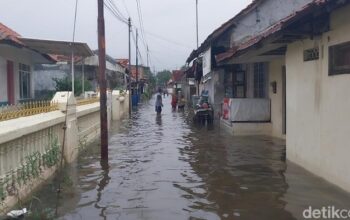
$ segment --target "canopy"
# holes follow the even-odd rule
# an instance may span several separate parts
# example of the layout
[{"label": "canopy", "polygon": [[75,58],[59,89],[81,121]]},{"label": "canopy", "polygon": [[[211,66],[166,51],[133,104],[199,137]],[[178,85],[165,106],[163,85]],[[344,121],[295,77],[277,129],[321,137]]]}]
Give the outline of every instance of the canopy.
[{"label": "canopy", "polygon": [[82,57],[86,57],[93,56],[94,54],[86,43],[76,42],[58,41],[48,40],[34,39],[24,38],[20,38],[21,42],[22,42],[27,46],[41,53],[57,55],[70,56],[72,55],[72,50],[74,51],[74,55],[77,56]]}]

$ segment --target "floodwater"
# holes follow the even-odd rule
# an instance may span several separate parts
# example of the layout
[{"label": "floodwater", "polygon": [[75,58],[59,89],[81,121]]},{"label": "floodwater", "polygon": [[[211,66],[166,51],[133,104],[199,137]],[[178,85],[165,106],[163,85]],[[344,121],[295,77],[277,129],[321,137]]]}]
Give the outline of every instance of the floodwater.
[{"label": "floodwater", "polygon": [[275,220],[302,219],[303,210],[309,207],[318,208],[331,205],[337,208],[350,208],[350,195],[314,176],[295,165],[285,162],[285,141],[262,136],[244,137],[233,137],[217,125],[211,128],[194,126],[187,112],[171,112],[170,97],[164,100],[165,107],[160,117],[154,111],[154,99],[148,103],[140,105],[138,111],[134,112],[131,120],[125,119],[121,125],[113,128],[110,137],[110,154],[109,165],[99,162],[99,144],[92,144],[83,152],[76,163],[69,166],[65,170],[63,189],[58,202],[56,197],[57,181],[53,180],[45,186],[26,204],[35,212],[58,209],[58,219],[115,219],[130,220],[147,219],[152,220],[243,219]]}]

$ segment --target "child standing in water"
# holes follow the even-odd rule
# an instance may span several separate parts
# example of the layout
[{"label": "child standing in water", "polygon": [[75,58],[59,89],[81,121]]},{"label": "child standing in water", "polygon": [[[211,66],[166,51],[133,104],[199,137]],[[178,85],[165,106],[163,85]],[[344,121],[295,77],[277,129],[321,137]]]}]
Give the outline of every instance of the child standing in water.
[{"label": "child standing in water", "polygon": [[163,105],[162,101],[162,97],[160,89],[159,92],[156,97],[155,108],[155,112],[156,110],[157,114],[161,114]]},{"label": "child standing in water", "polygon": [[184,110],[184,109],[186,103],[186,99],[185,101],[184,95],[181,95],[180,93],[179,98],[180,96],[178,103],[178,109],[180,110]]},{"label": "child standing in water", "polygon": [[178,100],[176,95],[174,92],[172,95],[172,99],[171,103],[173,111],[174,110],[176,110]]}]

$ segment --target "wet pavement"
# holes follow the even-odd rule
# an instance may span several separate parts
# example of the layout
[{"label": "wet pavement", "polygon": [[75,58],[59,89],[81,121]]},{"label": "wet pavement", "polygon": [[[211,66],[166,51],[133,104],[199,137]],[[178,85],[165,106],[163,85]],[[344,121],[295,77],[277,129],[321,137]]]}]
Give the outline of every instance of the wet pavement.
[{"label": "wet pavement", "polygon": [[349,208],[350,195],[314,176],[295,165],[285,162],[285,144],[283,140],[260,136],[248,137],[233,137],[218,126],[209,128],[192,126],[191,117],[187,112],[171,112],[170,97],[164,100],[165,107],[161,116],[157,116],[154,110],[153,102],[142,104],[133,115],[131,120],[127,119],[113,129],[110,136],[110,156],[109,165],[99,162],[99,144],[92,144],[83,152],[76,163],[66,168],[69,177],[65,177],[62,194],[58,203],[55,195],[56,185],[55,180],[43,187],[27,205],[34,211],[53,210],[57,204],[59,219],[115,219],[130,220],[145,219],[154,220],[211,219],[260,219],[264,220],[279,219],[301,219],[304,208],[334,205],[338,208]]}]

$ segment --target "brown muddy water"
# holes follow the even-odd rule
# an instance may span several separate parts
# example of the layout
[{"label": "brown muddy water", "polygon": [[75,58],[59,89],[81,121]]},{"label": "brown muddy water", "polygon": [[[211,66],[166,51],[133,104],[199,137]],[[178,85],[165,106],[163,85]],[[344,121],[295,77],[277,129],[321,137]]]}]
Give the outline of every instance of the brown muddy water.
[{"label": "brown muddy water", "polygon": [[[34,214],[58,208],[58,219],[110,219],[133,220],[143,219],[152,220],[242,219],[246,220],[303,219],[302,211],[310,206],[314,208],[333,205],[339,208],[350,208],[350,196],[343,191],[312,175],[301,168],[285,161],[285,141],[261,136],[233,137],[218,126],[210,128],[193,126],[188,112],[171,112],[170,97],[164,100],[165,107],[162,114],[159,118],[154,111],[153,100],[149,103],[143,104],[133,115],[131,120],[127,119],[113,129],[110,136],[110,157],[108,166],[99,161],[99,144],[92,144],[81,154],[77,162],[66,168],[62,194],[58,202],[56,197],[57,181],[53,180],[34,195],[33,199],[25,204]],[[37,220],[45,217],[37,215]]]}]

